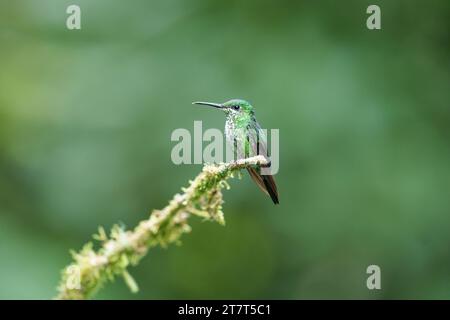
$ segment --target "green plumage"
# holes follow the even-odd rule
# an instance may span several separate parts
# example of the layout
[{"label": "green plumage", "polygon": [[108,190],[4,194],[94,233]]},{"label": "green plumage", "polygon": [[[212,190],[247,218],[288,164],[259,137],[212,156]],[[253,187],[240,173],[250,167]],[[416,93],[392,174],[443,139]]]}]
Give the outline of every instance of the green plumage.
[{"label": "green plumage", "polygon": [[[206,102],[194,102],[194,104],[206,105],[223,110],[226,115],[225,133],[227,142],[232,148],[235,154],[235,158],[239,159],[259,155],[267,156],[267,141],[266,136],[260,126],[255,117],[253,106],[245,100],[237,99],[232,99],[222,104]],[[275,204],[279,203],[276,184],[272,175],[262,175],[260,167],[248,169],[251,178],[255,181],[262,191],[269,195]]]}]

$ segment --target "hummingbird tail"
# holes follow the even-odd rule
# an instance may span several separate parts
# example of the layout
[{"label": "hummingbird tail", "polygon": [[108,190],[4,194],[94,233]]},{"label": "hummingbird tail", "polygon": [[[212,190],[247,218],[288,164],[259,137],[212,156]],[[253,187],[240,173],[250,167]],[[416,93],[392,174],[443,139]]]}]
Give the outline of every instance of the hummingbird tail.
[{"label": "hummingbird tail", "polygon": [[262,175],[257,172],[254,168],[249,167],[247,169],[251,177],[263,192],[270,196],[274,204],[279,204],[279,202],[277,188],[274,178],[270,175]]},{"label": "hummingbird tail", "polygon": [[273,176],[269,175],[264,175],[263,178],[264,183],[269,194],[274,204],[279,204],[278,194],[277,189]]}]

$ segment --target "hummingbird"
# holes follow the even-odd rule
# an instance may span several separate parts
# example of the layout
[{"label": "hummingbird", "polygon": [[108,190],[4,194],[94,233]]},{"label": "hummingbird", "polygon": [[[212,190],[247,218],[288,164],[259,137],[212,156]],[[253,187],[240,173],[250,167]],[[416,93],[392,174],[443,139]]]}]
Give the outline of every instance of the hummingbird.
[{"label": "hummingbird", "polygon": [[[235,157],[237,150],[241,158],[243,152],[247,158],[250,155],[254,156],[261,154],[267,158],[267,139],[261,127],[257,121],[255,116],[254,107],[247,101],[240,99],[233,99],[223,103],[203,102],[194,102],[192,104],[208,106],[222,110],[226,114],[225,132],[226,140],[235,152]],[[247,168],[250,176],[263,192],[270,196],[275,205],[279,203],[277,187],[274,179],[272,175],[265,175],[261,174],[261,166],[257,166],[256,168],[250,167]]]}]

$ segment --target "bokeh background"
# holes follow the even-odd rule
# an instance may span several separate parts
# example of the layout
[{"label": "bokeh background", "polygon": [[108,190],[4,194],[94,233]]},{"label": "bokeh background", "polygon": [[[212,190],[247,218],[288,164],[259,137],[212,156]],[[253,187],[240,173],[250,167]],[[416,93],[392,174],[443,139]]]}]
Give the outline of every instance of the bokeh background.
[{"label": "bokeh background", "polygon": [[[69,248],[78,250],[101,225],[108,228],[119,221],[130,229],[154,208],[160,208],[201,169],[201,165],[175,166],[170,159],[172,131],[177,128],[193,128],[193,120],[204,120],[204,128],[223,128],[223,114],[190,105],[195,100],[225,101],[230,98],[242,97],[252,102],[263,128],[280,128],[280,170],[277,176],[281,205],[276,206],[247,178],[231,181],[232,189],[225,192],[226,227],[192,218],[192,233],[183,237],[183,246],[152,250],[139,266],[130,270],[142,290],[134,296],[120,279],[104,288],[96,298],[152,299],[183,298],[366,298],[371,299],[450,298],[450,216],[449,1],[273,1],[211,1],[193,0],[127,1],[86,0],[62,1],[0,0],[0,298],[48,299],[54,296],[61,269],[70,262]],[[71,3],[82,6],[82,31],[70,31],[65,28],[66,9]],[[366,267],[372,263],[382,267],[382,291],[366,289]],[[379,4],[382,12],[382,31],[371,31],[366,28],[368,4]]]}]

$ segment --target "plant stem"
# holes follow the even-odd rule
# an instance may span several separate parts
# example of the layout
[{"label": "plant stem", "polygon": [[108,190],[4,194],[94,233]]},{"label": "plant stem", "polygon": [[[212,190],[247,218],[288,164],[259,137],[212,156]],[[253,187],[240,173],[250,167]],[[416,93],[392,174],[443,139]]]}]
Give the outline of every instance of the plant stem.
[{"label": "plant stem", "polygon": [[58,287],[58,294],[55,299],[88,299],[107,282],[112,281],[118,276],[122,276],[132,292],[136,292],[138,288],[137,284],[128,272],[127,267],[137,265],[151,247],[158,245],[165,247],[171,243],[178,242],[182,234],[192,230],[186,221],[193,214],[225,225],[222,209],[222,187],[230,188],[225,180],[232,177],[236,171],[251,166],[267,164],[267,160],[262,156],[257,156],[228,163],[213,165],[205,165],[201,173],[190,183],[189,187],[182,189],[183,193],[175,195],[166,207],[160,210],[154,210],[148,219],[141,221],[133,231],[127,231],[117,225],[113,226],[109,238],[102,227],[93,238],[101,242],[100,248],[95,250],[92,242],[86,243],[80,252],[72,252],[74,261],[62,271],[62,278]]}]

